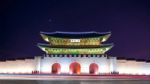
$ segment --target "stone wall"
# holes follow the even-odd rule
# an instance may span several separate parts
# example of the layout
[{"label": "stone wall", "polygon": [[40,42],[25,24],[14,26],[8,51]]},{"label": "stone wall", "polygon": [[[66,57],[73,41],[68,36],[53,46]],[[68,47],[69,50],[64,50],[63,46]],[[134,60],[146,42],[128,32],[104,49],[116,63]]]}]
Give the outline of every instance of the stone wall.
[{"label": "stone wall", "polygon": [[33,73],[31,72],[35,70],[35,64],[36,66],[35,61],[34,59],[26,59],[24,60],[17,60],[7,61],[9,60],[1,62],[0,63],[0,73]]},{"label": "stone wall", "polygon": [[114,61],[109,61],[111,60],[106,58],[108,57],[89,57],[91,56],[87,57],[82,57],[78,56],[80,57],[45,57],[42,59],[41,60],[41,66],[40,64],[41,68],[40,71],[43,73],[51,73],[52,69],[52,65],[55,63],[59,63],[61,66],[61,73],[69,73],[70,68],[69,68],[71,63],[76,62],[80,64],[81,66],[81,73],[83,73],[88,74],[89,72],[89,68],[90,64],[95,63],[97,64],[99,68],[98,70],[100,70],[97,72],[102,73],[109,73],[111,72],[110,65],[110,64],[114,65],[112,64],[116,64],[114,63],[110,63]]},{"label": "stone wall", "polygon": [[141,75],[150,75],[150,63],[138,61],[130,60],[117,60],[117,71],[121,74],[126,74]]}]

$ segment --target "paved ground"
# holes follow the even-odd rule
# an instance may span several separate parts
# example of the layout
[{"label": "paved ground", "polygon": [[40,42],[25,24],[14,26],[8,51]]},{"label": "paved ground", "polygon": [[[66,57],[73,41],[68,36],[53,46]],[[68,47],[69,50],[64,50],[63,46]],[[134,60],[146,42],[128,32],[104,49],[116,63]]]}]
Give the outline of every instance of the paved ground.
[{"label": "paved ground", "polygon": [[24,75],[26,74],[22,75],[16,75],[4,74],[0,74],[0,79],[3,80],[150,80],[150,75],[148,76],[142,75],[138,76],[140,75],[39,75],[41,74],[37,75]]},{"label": "paved ground", "polygon": [[4,74],[0,74],[0,84],[150,84],[150,76],[140,75],[142,76],[133,75],[135,76],[121,75],[94,75],[90,76],[92,75],[73,75],[75,76],[69,75],[16,75]]},{"label": "paved ground", "polygon": [[0,84],[150,84],[150,80],[0,80]]}]

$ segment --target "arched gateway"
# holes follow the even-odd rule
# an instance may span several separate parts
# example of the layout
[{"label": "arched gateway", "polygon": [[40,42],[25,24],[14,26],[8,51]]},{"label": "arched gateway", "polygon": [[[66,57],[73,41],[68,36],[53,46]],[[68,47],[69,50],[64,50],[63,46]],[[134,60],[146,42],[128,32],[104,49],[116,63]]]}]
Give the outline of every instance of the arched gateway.
[{"label": "arched gateway", "polygon": [[51,69],[52,74],[59,74],[61,69],[61,67],[59,63],[54,63],[52,66],[52,71]]},{"label": "arched gateway", "polygon": [[75,62],[74,62],[70,64],[70,73],[73,74],[80,74],[81,70],[81,67],[79,63]]},{"label": "arched gateway", "polygon": [[96,63],[92,63],[91,65],[90,63],[89,69],[89,73],[92,74],[97,74],[98,72],[98,65]]}]

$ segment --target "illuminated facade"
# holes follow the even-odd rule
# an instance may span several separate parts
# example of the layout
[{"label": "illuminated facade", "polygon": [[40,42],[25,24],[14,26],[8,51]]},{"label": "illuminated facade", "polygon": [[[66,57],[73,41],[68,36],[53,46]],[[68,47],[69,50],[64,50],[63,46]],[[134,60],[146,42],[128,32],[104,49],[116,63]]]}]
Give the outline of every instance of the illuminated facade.
[{"label": "illuminated facade", "polygon": [[117,57],[113,56],[109,56],[105,53],[108,51],[113,47],[113,44],[104,44],[108,39],[111,35],[111,32],[97,33],[99,32],[53,32],[51,33],[41,32],[41,35],[43,39],[47,42],[47,44],[43,44],[39,43],[38,47],[46,53],[44,56],[37,56],[33,59],[16,60],[0,62],[0,73],[27,74],[93,74],[97,75],[104,74],[120,74],[141,75],[150,75],[150,63],[145,61],[128,60],[124,59],[124,60],[117,59]]},{"label": "illuminated facade", "polygon": [[[104,42],[110,37],[111,33],[109,32],[104,33],[92,32],[80,32],[76,33],[72,32],[57,32],[49,33],[41,32],[42,39],[43,38],[49,44],[38,44],[38,45],[47,55],[43,59],[42,58],[43,62],[41,62],[42,67],[40,72],[43,73],[50,73],[69,74],[89,74],[108,73],[113,72],[115,71],[115,67],[114,69],[110,67],[110,64],[113,65],[113,61],[115,61],[115,59],[112,61],[111,61],[106,57],[105,52],[106,52],[112,48],[114,46],[111,44],[101,44]],[[47,67],[46,64],[49,64]],[[50,69],[51,71],[51,72],[49,71]]]}]

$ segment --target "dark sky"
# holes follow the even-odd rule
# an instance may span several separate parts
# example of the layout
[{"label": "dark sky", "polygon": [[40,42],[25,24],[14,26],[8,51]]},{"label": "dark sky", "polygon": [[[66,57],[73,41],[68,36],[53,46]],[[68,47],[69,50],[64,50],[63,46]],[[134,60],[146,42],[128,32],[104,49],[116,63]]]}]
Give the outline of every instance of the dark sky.
[{"label": "dark sky", "polygon": [[37,47],[37,43],[45,43],[40,35],[40,31],[48,32],[59,31],[65,31],[78,32],[89,31],[106,32],[111,31],[112,35],[106,43],[114,43],[115,46],[107,53],[110,55],[119,57],[132,58],[150,60],[150,2],[147,0],[109,0],[46,0],[8,0],[1,0],[0,3],[0,59],[5,58],[28,57],[32,57],[36,55],[43,55],[44,53]]}]

